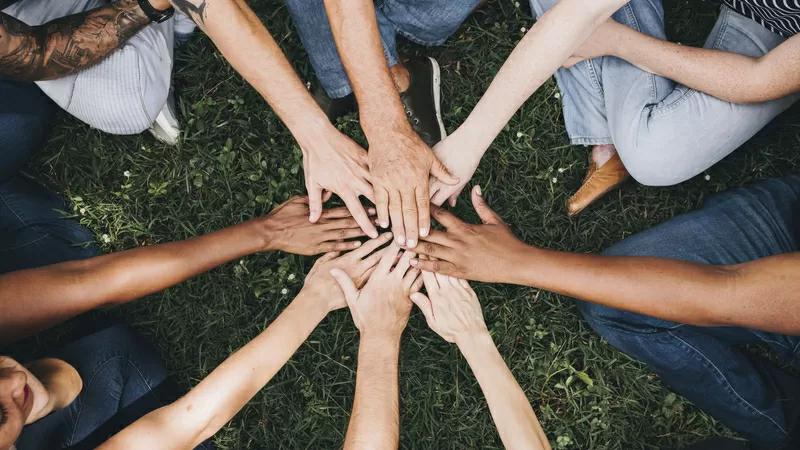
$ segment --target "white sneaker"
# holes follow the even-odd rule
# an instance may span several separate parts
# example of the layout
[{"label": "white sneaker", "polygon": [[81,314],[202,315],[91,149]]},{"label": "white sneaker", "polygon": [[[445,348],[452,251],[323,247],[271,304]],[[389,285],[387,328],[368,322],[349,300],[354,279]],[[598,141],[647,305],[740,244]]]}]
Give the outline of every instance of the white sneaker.
[{"label": "white sneaker", "polygon": [[149,129],[150,133],[158,140],[171,146],[176,146],[180,140],[180,128],[174,112],[175,106],[174,90],[170,89],[167,101],[154,122]]},{"label": "white sneaker", "polygon": [[174,32],[176,43],[179,45],[187,41],[196,28],[196,25],[194,21],[186,15],[176,10],[174,14]]}]

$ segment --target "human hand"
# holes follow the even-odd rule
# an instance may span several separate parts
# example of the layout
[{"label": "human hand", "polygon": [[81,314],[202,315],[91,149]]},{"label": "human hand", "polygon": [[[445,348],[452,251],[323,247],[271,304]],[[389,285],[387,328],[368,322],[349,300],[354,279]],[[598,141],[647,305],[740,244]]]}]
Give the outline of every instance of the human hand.
[{"label": "human hand", "polygon": [[450,173],[459,179],[458,184],[447,184],[431,176],[430,183],[430,189],[431,203],[440,207],[448,199],[451,207],[455,207],[458,197],[475,172],[486,149],[480,149],[476,151],[470,151],[473,147],[472,143],[467,139],[465,134],[457,130],[433,148],[435,156],[446,166]]},{"label": "human hand", "polygon": [[379,263],[371,274],[367,283],[360,289],[350,275],[341,269],[333,269],[331,273],[340,286],[357,327],[363,336],[375,336],[399,340],[407,323],[412,305],[409,297],[411,293],[420,290],[422,279],[418,280],[419,271],[410,267],[410,260],[415,254],[406,250],[398,260],[400,249],[396,244],[391,244],[382,255]]},{"label": "human hand", "polygon": [[582,61],[608,55],[613,55],[613,49],[618,37],[619,27],[625,27],[625,25],[620,24],[612,19],[608,19],[607,21],[598,27],[590,38],[564,63],[563,68],[569,68]]},{"label": "human hand", "polygon": [[[323,211],[319,220],[315,223],[309,222],[309,201],[307,196],[296,196],[277,207],[266,216],[253,220],[259,227],[260,232],[265,236],[266,244],[262,251],[271,250],[280,250],[290,253],[309,256],[327,252],[352,250],[359,247],[362,242],[354,241],[344,242],[344,240],[366,235],[351,215],[347,208],[336,208]],[[374,208],[370,208],[371,214],[375,214]]]},{"label": "human hand", "polygon": [[514,268],[522,266],[521,250],[527,249],[527,245],[514,236],[511,230],[495,212],[489,208],[482,195],[479,185],[472,189],[473,206],[483,222],[480,226],[463,222],[451,213],[441,208],[434,209],[433,217],[446,228],[447,232],[434,231],[415,249],[421,254],[435,259],[433,260],[412,259],[411,265],[421,270],[472,280],[488,282],[505,282],[507,277],[514,272]]},{"label": "human hand", "polygon": [[423,313],[430,328],[448,342],[457,344],[465,338],[481,333],[488,333],[479,301],[477,296],[466,280],[429,272],[423,272],[422,276],[428,296],[418,293],[412,293],[410,297]]},{"label": "human hand", "polygon": [[369,153],[371,174],[379,223],[384,228],[388,227],[390,222],[397,244],[414,248],[419,241],[419,236],[426,237],[430,230],[430,206],[429,175],[447,184],[455,184],[460,181],[451,175],[445,167],[406,122],[405,126],[387,131],[382,130],[379,135],[368,136],[370,144]]},{"label": "human hand", "polygon": [[389,247],[379,250],[377,249],[387,243],[391,242],[392,233],[384,233],[377,238],[370,240],[357,249],[340,256],[339,252],[327,253],[317,260],[307,276],[304,284],[303,291],[327,302],[328,312],[348,306],[344,294],[336,280],[329,274],[334,269],[342,271],[349,277],[357,289],[362,288],[367,281],[384,254],[390,251]]},{"label": "human hand", "polygon": [[338,195],[344,202],[353,217],[366,235],[374,238],[378,236],[378,232],[365,210],[359,198],[362,195],[373,201],[373,189],[369,179],[369,159],[366,151],[348,137],[334,129],[325,138],[305,144],[302,149],[306,188],[309,196],[310,210],[309,220],[314,223],[320,219],[323,213],[323,192],[327,191]]}]

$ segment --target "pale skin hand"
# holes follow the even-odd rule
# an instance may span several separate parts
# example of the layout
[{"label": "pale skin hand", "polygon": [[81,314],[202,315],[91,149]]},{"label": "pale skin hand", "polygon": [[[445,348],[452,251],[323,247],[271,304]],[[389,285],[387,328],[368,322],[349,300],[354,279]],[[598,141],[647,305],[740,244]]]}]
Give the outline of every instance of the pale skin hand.
[{"label": "pale skin hand", "polygon": [[329,255],[319,260],[306,279],[304,288],[280,316],[262,333],[227,359],[186,395],[177,401],[146,415],[99,447],[100,450],[142,448],[179,449],[193,448],[217,432],[274,377],[330,310],[341,307],[336,301],[329,300],[330,288],[333,283],[329,273],[330,267],[337,266],[358,280],[363,280],[372,268],[361,259],[347,255],[337,258]]},{"label": "pale skin hand", "polygon": [[480,186],[474,186],[472,193],[472,203],[484,224],[477,225],[465,223],[451,213],[441,208],[434,209],[434,218],[446,228],[447,232],[433,231],[417,248],[418,252],[435,259],[431,260],[413,259],[412,265],[424,271],[436,272],[467,279],[488,282],[501,282],[515,267],[520,262],[508,251],[526,245],[515,237],[510,229],[495,212],[490,209],[483,198]]},{"label": "pale skin hand", "polygon": [[486,327],[478,297],[465,280],[429,272],[423,272],[425,287],[430,298],[418,293],[412,294],[411,299],[422,311],[430,327],[446,341],[457,344],[469,363],[486,397],[493,418],[505,448],[512,449],[550,450],[550,445],[527,398],[498,352]]},{"label": "pale skin hand", "polygon": [[615,56],[625,60],[645,71],[668,78],[696,90],[733,103],[758,103],[778,99],[800,91],[800,37],[794,36],[759,58],[719,50],[689,47],[655,38],[609,19],[568,61],[564,67],[569,67],[581,61],[607,55]]},{"label": "pale skin hand", "polygon": [[453,175],[459,179],[458,183],[454,185],[448,184],[431,177],[430,184],[431,203],[440,207],[447,200],[451,207],[455,207],[458,197],[477,169],[485,150],[480,152],[470,151],[472,144],[463,139],[464,134],[456,131],[434,147],[434,153]]},{"label": "pale skin hand", "polygon": [[415,247],[420,236],[426,236],[430,229],[429,175],[449,184],[456,184],[459,180],[451,176],[429,148],[413,130],[407,120],[399,94],[390,74],[380,39],[373,1],[369,0],[326,0],[325,5],[338,50],[346,70],[359,105],[361,124],[369,143],[369,165],[379,223],[384,228],[391,227],[398,244]]},{"label": "pale skin hand", "polygon": [[342,270],[336,269],[330,272],[339,283],[356,325],[361,334],[359,349],[356,389],[354,404],[344,446],[345,450],[362,449],[366,450],[397,449],[399,440],[398,365],[400,340],[412,307],[409,295],[419,290],[422,283],[418,271],[409,266],[413,253],[406,252],[398,259],[399,246],[392,244],[385,249],[380,261],[364,287],[359,290],[356,282]]}]

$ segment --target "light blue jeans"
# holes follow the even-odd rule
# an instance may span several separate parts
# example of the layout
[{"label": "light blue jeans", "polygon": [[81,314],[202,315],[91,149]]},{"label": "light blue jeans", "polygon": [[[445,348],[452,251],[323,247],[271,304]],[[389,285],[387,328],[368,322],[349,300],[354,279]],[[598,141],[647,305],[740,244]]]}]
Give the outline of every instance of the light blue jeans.
[{"label": "light blue jeans", "polygon": [[[469,15],[479,4],[479,0],[385,0],[375,6],[380,36],[389,68],[395,66],[398,61],[396,38],[398,34],[418,44],[430,47],[442,45],[460,26]],[[323,0],[286,0],[286,4],[292,16],[302,42],[307,52],[318,79],[330,98],[342,98],[351,93],[352,89],[337,50],[324,5]]]},{"label": "light blue jeans", "polygon": [[[626,168],[639,183],[654,186],[667,186],[682,182],[704,171],[731,153],[797,100],[796,96],[754,105],[733,104],[675,83],[668,79],[647,73],[616,57],[603,57],[579,63],[572,68],[559,70],[555,75],[563,96],[563,113],[568,133],[574,145],[614,144]],[[786,40],[751,20],[723,6],[717,22],[704,47],[760,57]],[[661,0],[633,0],[612,16],[617,21],[659,39],[666,39],[664,28],[664,14]],[[532,8],[538,18],[558,0],[531,0]]]}]

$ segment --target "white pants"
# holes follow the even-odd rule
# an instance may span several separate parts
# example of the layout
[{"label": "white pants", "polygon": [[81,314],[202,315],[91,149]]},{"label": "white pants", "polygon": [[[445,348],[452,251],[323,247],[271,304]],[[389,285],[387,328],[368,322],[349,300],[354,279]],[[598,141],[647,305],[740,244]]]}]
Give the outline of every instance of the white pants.
[{"label": "white pants", "polygon": [[[40,88],[59,106],[77,118],[93,127],[112,134],[137,134],[149,128],[165,104],[169,91],[173,59],[174,35],[174,17],[163,23],[150,25],[128,40],[124,46],[114,52],[97,65],[60,79],[36,82]],[[103,0],[20,0],[2,11],[31,26],[41,25],[55,19],[93,9],[108,4]]]}]

